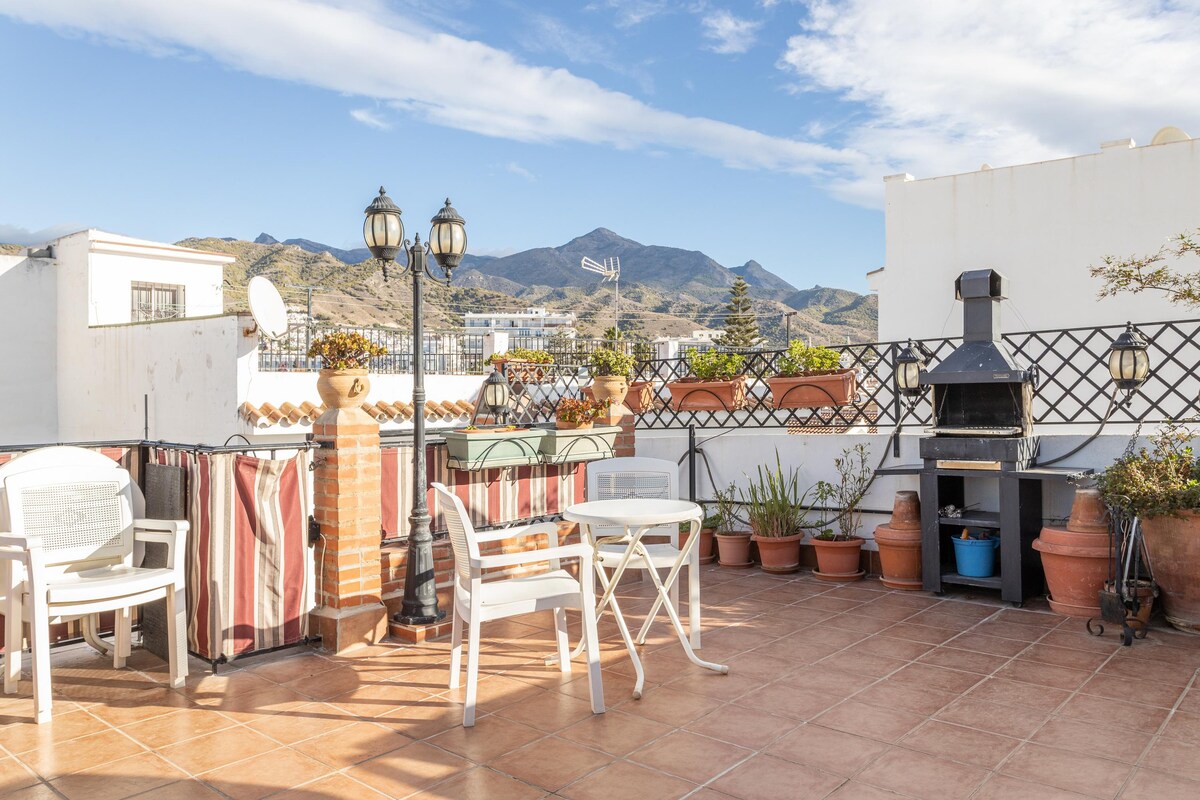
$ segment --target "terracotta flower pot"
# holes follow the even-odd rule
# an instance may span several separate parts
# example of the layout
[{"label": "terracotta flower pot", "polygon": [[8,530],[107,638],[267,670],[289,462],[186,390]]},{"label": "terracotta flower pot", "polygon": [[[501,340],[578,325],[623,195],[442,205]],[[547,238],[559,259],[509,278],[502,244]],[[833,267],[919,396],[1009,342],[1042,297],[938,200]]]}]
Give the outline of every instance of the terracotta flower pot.
[{"label": "terracotta flower pot", "polygon": [[802,532],[791,536],[779,537],[752,535],[752,540],[757,543],[762,569],[766,572],[774,574],[787,574],[797,572],[800,567],[800,547],[804,534]]},{"label": "terracotta flower pot", "polygon": [[669,382],[667,387],[671,395],[669,403],[672,409],[678,411],[729,411],[743,408],[746,402],[745,386],[747,377],[743,375],[729,381],[703,381],[693,378],[687,378]]},{"label": "terracotta flower pot", "polygon": [[750,555],[751,534],[747,532],[734,532],[730,533],[719,533],[715,535],[720,567],[745,568],[752,566]]},{"label": "terracotta flower pot", "polygon": [[701,564],[711,564],[716,560],[715,547],[715,529],[709,528],[702,528],[700,532],[700,540],[697,545],[699,552],[699,560]]},{"label": "terracotta flower pot", "polygon": [[326,407],[342,409],[360,407],[365,401],[370,388],[367,369],[320,369],[317,381],[317,391]]},{"label": "terracotta flower pot", "polygon": [[591,429],[593,426],[593,421],[589,420],[584,422],[570,422],[556,418],[556,429],[563,430],[576,430]]},{"label": "terracotta flower pot", "polygon": [[779,409],[798,408],[815,408],[848,405],[857,396],[857,375],[854,369],[845,369],[810,373],[789,377],[775,377],[766,379],[771,391],[774,407]]},{"label": "terracotta flower pot", "polygon": [[1167,620],[1179,630],[1191,633],[1200,633],[1200,560],[1200,512],[1189,510],[1176,517],[1155,516],[1142,518],[1142,529],[1154,578],[1160,589],[1161,601]]},{"label": "terracotta flower pot", "polygon": [[833,541],[817,539],[811,540],[816,552],[818,568],[813,574],[820,579],[833,582],[847,582],[859,580],[865,573],[860,567],[860,552],[864,540],[858,536],[846,541]]},{"label": "terracotta flower pot", "polygon": [[614,405],[621,404],[625,399],[629,390],[629,384],[626,376],[596,376],[591,385],[591,393],[595,400],[601,401],[608,400]]},{"label": "terracotta flower pot", "polygon": [[874,537],[879,549],[883,584],[893,589],[922,590],[922,538],[919,497],[916,491],[898,491],[895,496],[892,516],[889,523],[876,527]]},{"label": "terracotta flower pot", "polygon": [[1076,490],[1071,516],[1065,528],[1044,527],[1032,546],[1039,551],[1050,595],[1049,603],[1052,609],[1063,615],[1085,618],[1098,617],[1100,612],[1098,595],[1110,573],[1113,557],[1112,542],[1105,517],[1105,508],[1098,489]]},{"label": "terracotta flower pot", "polygon": [[652,408],[654,401],[654,395],[651,382],[646,381],[634,381],[629,384],[629,390],[623,403],[634,413],[641,413]]}]

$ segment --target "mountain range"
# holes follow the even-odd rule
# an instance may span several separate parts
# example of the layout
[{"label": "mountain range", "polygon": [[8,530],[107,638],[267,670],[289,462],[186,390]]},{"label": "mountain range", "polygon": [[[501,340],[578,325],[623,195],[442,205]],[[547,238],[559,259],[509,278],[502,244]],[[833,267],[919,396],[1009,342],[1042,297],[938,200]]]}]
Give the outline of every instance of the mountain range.
[{"label": "mountain range", "polygon": [[[537,248],[501,257],[467,255],[454,274],[453,287],[430,286],[431,325],[460,327],[464,311],[515,310],[541,305],[578,314],[582,334],[598,335],[613,322],[613,285],[580,268],[581,259],[620,258],[620,306],[622,329],[649,336],[686,334],[697,328],[721,328],[722,308],[738,275],[747,280],[763,334],[782,341],[784,313],[793,312],[791,334],[826,343],[874,341],[877,329],[877,298],[847,290],[818,286],[801,290],[753,260],[730,269],[699,251],[637,243],[602,227],[559,246]],[[406,280],[385,282],[366,248],[345,250],[302,238],[279,240],[263,232],[252,243],[230,238],[186,239],[179,244],[230,253],[238,259],[225,270],[231,307],[244,303],[244,283],[255,274],[270,276],[293,306],[305,299],[302,286],[318,286],[313,295],[315,313],[323,319],[356,324],[405,324],[411,315],[411,301]]]}]

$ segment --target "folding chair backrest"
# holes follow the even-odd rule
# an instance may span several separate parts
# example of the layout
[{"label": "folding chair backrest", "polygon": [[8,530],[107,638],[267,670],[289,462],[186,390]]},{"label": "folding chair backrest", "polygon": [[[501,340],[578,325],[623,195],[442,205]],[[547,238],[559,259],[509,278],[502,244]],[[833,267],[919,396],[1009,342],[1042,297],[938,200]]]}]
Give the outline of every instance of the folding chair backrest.
[{"label": "folding chair backrest", "polygon": [[133,546],[132,490],[129,473],[125,470],[102,467],[39,468],[9,476],[3,481],[13,532],[39,538],[45,566],[83,566],[131,560]]},{"label": "folding chair backrest", "polygon": [[472,580],[471,560],[479,558],[479,549],[475,537],[475,532],[467,511],[461,500],[444,485],[436,482],[431,484],[441,497],[443,510],[455,559],[455,567],[459,580],[468,584]]},{"label": "folding chair backrest", "polygon": [[[678,499],[678,466],[672,461],[643,457],[619,457],[590,463],[587,468],[587,500],[636,499]],[[661,532],[670,533],[671,528],[655,528],[654,535]],[[608,535],[608,529],[595,529],[596,535]]]}]

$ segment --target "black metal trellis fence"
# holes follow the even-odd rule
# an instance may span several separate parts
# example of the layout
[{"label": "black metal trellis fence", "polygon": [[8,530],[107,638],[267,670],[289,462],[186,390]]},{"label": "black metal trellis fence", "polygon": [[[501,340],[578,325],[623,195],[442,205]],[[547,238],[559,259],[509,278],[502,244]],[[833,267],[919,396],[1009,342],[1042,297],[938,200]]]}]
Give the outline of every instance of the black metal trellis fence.
[{"label": "black metal trellis fence", "polygon": [[[311,340],[335,331],[359,333],[369,340],[386,348],[389,354],[377,358],[372,362],[371,371],[383,374],[411,373],[413,363],[412,332],[397,328],[332,325],[317,325],[310,331],[300,327],[289,330],[284,337],[274,340],[261,338],[259,348],[259,369],[263,371],[310,371],[320,369],[320,359],[306,359],[307,345]],[[480,374],[483,370],[484,336],[480,334],[452,331],[448,332],[430,332],[425,334],[422,348],[425,370],[430,373],[445,374]]]}]

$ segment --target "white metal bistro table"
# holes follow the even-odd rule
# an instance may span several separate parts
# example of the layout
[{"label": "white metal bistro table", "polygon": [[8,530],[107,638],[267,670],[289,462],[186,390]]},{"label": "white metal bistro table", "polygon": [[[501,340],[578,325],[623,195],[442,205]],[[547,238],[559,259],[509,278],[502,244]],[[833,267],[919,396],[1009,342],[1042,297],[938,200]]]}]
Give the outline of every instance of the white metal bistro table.
[{"label": "white metal bistro table", "polygon": [[[598,551],[602,545],[620,544],[625,548],[611,576],[606,575],[598,558],[594,564],[604,592],[597,605],[597,619],[609,605],[635,668],[636,679],[633,697],[640,700],[644,684],[644,672],[635,644],[619,608],[615,590],[630,561],[636,556],[642,559],[655,586],[658,596],[639,635],[639,640],[643,640],[650,621],[663,605],[689,660],[696,665],[725,674],[730,670],[727,666],[704,661],[697,656],[670,597],[670,592],[691,552],[698,544],[702,515],[702,509],[695,503],[677,500],[628,498],[584,502],[572,505],[563,511],[564,519],[580,524],[586,537]],[[684,523],[689,523],[689,533],[664,582],[653,565],[653,558],[642,539],[649,531],[662,526]],[[591,533],[592,526],[603,528],[623,528],[624,534],[594,537]]]}]

